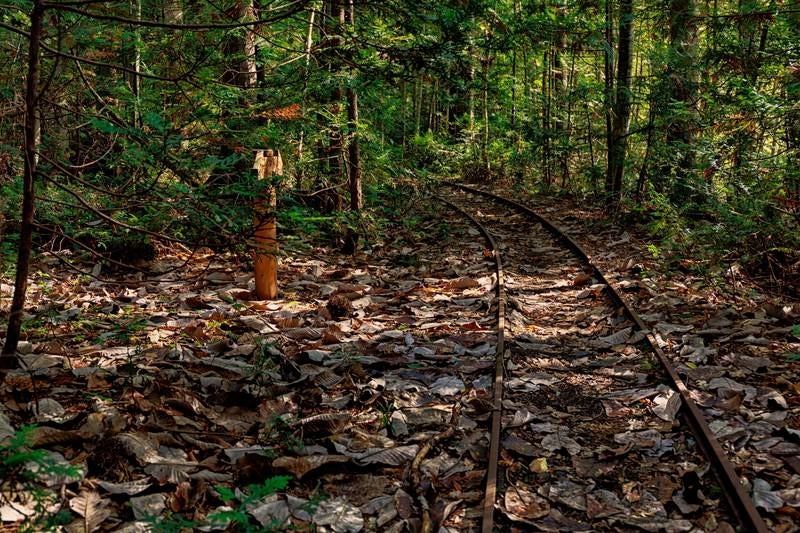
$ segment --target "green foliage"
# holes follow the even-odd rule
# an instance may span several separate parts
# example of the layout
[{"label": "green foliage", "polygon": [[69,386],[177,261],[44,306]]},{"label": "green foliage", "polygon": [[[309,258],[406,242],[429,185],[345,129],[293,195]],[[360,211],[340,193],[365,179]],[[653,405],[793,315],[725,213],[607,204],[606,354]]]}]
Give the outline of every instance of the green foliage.
[{"label": "green foliage", "polygon": [[283,490],[288,486],[291,476],[276,476],[267,479],[260,485],[250,485],[243,491],[237,493],[226,487],[219,486],[215,489],[222,500],[228,502],[236,502],[236,506],[228,511],[218,511],[208,516],[209,523],[233,527],[236,531],[247,532],[279,531],[284,529],[285,525],[276,520],[266,526],[254,526],[246,509],[266,497]]},{"label": "green foliage", "polygon": [[[148,522],[153,531],[160,533],[178,533],[189,530],[196,530],[205,526],[222,527],[229,531],[245,533],[262,533],[282,531],[291,529],[289,525],[278,521],[265,525],[255,524],[248,511],[262,500],[278,492],[285,490],[291,480],[290,476],[275,476],[266,479],[263,483],[249,485],[243,490],[236,490],[223,486],[216,486],[215,490],[220,499],[228,504],[228,509],[213,512],[203,521],[191,520],[179,515],[175,514],[164,517],[149,517]],[[314,501],[309,503],[314,506]],[[308,509],[313,512],[313,507]]]},{"label": "green foliage", "polygon": [[429,172],[438,175],[445,175],[452,174],[458,167],[454,165],[460,158],[455,147],[448,145],[444,139],[429,132],[423,135],[414,136],[410,141],[406,156],[408,163],[417,171]]},{"label": "green foliage", "polygon": [[56,531],[60,525],[68,523],[71,513],[53,507],[59,500],[58,494],[46,488],[42,480],[47,477],[61,477],[67,479],[80,479],[80,471],[77,467],[59,462],[46,450],[36,449],[30,445],[36,427],[32,426],[23,426],[13,435],[0,443],[0,492],[4,495],[0,499],[17,498],[24,504],[32,504],[33,514],[25,518],[19,528],[21,532]]}]

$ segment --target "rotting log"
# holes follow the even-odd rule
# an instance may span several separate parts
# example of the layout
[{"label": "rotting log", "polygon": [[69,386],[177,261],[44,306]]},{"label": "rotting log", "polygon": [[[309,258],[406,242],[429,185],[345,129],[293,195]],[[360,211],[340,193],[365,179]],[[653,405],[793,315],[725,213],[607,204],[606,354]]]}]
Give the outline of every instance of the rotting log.
[{"label": "rotting log", "polygon": [[[277,258],[278,248],[276,215],[277,199],[277,194],[275,186],[270,186],[263,197],[256,200],[254,208],[254,269],[256,294],[259,299],[275,299],[278,294],[277,271],[278,263]],[[258,177],[262,180],[283,175],[283,162],[279,151],[269,149],[257,151],[253,168],[258,171]]]}]

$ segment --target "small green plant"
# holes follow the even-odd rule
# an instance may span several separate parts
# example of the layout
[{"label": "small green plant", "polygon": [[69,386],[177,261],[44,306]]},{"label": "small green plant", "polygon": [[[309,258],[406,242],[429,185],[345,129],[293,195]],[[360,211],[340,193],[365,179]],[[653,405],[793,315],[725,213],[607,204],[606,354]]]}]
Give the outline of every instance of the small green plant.
[{"label": "small green plant", "polygon": [[253,361],[255,369],[257,375],[263,375],[278,368],[278,359],[282,355],[279,348],[273,343],[261,339],[257,339],[256,348],[253,354],[254,359]]},{"label": "small green plant", "polygon": [[296,436],[293,428],[288,420],[280,416],[276,415],[269,418],[265,424],[259,439],[261,443],[275,445],[282,448],[296,448],[301,449],[305,446],[302,440]]},{"label": "small green plant", "polygon": [[[265,498],[286,489],[291,479],[289,476],[276,476],[266,479],[262,484],[253,484],[240,491],[236,491],[228,487],[220,486],[214,488],[220,499],[229,504],[230,509],[213,512],[203,521],[190,520],[176,514],[169,515],[165,517],[150,517],[148,521],[152,531],[160,533],[179,533],[184,531],[195,530],[209,525],[223,528],[227,531],[233,531],[245,533],[262,533],[288,530],[289,526],[277,520],[265,525],[253,523],[249,510]],[[319,504],[315,501],[310,501],[315,506]]]},{"label": "small green plant", "polygon": [[[276,476],[267,479],[260,485],[249,485],[245,490],[237,493],[227,487],[219,486],[215,489],[221,499],[227,502],[238,502],[238,504],[229,511],[220,511],[210,515],[209,519],[212,523],[229,526],[234,525],[237,531],[264,531],[263,527],[254,529],[250,522],[250,518],[247,512],[248,507],[269,496],[286,488],[292,477],[286,476]],[[275,521],[266,527],[266,531],[279,530],[283,524]]]},{"label": "small green plant", "polygon": [[657,259],[659,258],[661,254],[659,249],[656,245],[651,243],[647,245],[647,249],[653,258],[653,259]]},{"label": "small green plant", "polygon": [[[221,299],[230,305],[236,310],[238,311],[242,310],[246,308],[246,306],[237,300],[233,296],[227,295],[220,295]],[[226,324],[226,320],[219,323],[222,324]]]},{"label": "small green plant", "polygon": [[18,530],[22,532],[55,531],[60,525],[68,523],[71,516],[68,511],[52,507],[59,501],[58,494],[46,487],[42,480],[48,478],[80,479],[80,471],[78,467],[60,462],[45,450],[35,449],[31,446],[35,426],[24,426],[0,443],[0,504],[8,504],[12,507],[32,509],[32,513],[24,519]]},{"label": "small green plant", "polygon": [[649,357],[644,358],[640,364],[640,366],[641,370],[646,371],[650,371],[654,369],[655,367],[654,361]]},{"label": "small green plant", "polygon": [[796,324],[792,326],[791,331],[791,335],[797,338],[800,338],[800,324]]}]

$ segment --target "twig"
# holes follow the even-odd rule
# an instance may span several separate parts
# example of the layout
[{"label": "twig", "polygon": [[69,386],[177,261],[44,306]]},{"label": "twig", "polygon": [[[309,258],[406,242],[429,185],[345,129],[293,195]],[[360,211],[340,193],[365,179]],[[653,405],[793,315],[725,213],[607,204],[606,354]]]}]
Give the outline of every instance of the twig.
[{"label": "twig", "polygon": [[421,446],[411,464],[410,469],[411,484],[422,509],[422,533],[433,533],[433,525],[430,513],[430,506],[425,496],[425,490],[423,483],[422,475],[420,470],[421,464],[436,444],[451,437],[455,434],[458,419],[460,415],[461,407],[460,401],[454,405],[449,426],[443,431],[433,436]]}]

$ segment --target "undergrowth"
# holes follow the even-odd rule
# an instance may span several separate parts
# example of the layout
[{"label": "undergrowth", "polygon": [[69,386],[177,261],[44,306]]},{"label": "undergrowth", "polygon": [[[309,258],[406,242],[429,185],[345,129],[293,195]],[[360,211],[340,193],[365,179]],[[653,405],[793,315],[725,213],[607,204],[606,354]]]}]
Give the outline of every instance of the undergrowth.
[{"label": "undergrowth", "polygon": [[691,202],[678,207],[666,195],[651,192],[645,201],[638,203],[629,202],[624,207],[623,223],[636,222],[645,226],[654,240],[649,249],[654,259],[661,260],[672,270],[683,272],[690,271],[701,276],[715,276],[735,265],[758,281],[786,294],[797,296],[796,282],[800,277],[800,232],[795,220],[776,209],[766,199],[755,197],[742,198],[736,201],[722,201],[710,196],[701,206]]}]

